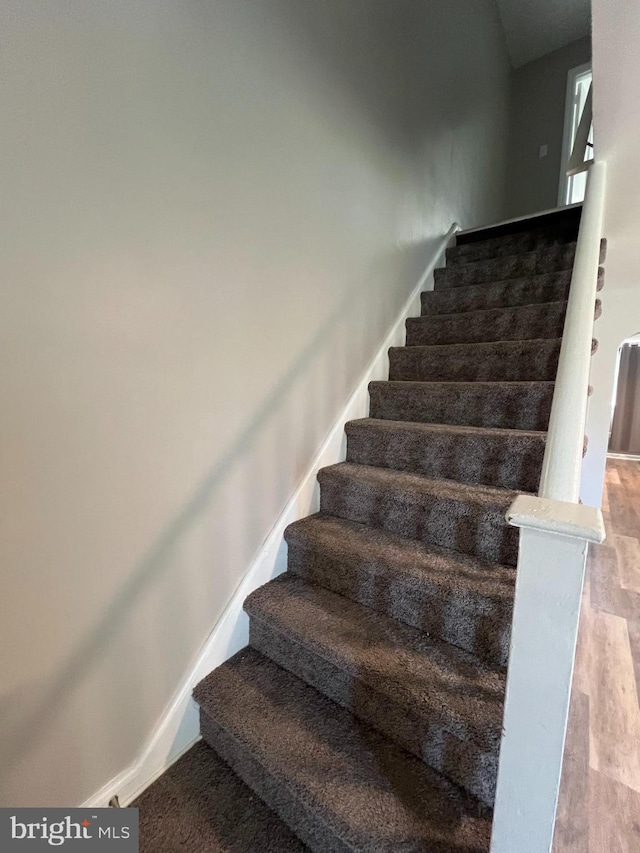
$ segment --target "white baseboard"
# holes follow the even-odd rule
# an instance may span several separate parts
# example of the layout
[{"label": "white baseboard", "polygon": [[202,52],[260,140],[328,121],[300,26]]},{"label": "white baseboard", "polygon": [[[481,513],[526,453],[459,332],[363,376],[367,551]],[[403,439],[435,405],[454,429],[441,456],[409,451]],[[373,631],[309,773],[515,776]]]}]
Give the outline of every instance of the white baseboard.
[{"label": "white baseboard", "polygon": [[336,421],[304,477],[272,529],[206,642],[197,659],[162,716],[139,758],[127,769],[109,782],[81,805],[88,808],[106,806],[116,794],[122,807],[128,805],[199,739],[198,709],[191,696],[193,688],[201,679],[248,643],[248,618],[243,610],[243,602],[251,592],[286,570],[286,548],[282,547],[284,529],[292,522],[309,513],[309,506],[318,506],[317,474],[319,469],[344,460],[346,447],[344,424],[350,420],[368,416],[368,385],[370,381],[388,378],[388,347],[404,345],[405,318],[420,315],[420,292],[433,287],[433,270],[442,263],[445,249],[459,229],[455,223],[442,240],[431,261]]}]

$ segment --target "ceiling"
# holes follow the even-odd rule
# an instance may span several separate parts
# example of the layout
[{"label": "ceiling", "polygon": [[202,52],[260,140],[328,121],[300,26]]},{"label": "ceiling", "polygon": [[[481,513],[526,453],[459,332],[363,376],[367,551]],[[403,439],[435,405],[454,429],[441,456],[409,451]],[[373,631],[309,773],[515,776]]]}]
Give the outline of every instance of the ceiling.
[{"label": "ceiling", "polygon": [[516,68],[568,44],[589,34],[590,30],[591,6],[590,0],[497,0],[512,64]]}]

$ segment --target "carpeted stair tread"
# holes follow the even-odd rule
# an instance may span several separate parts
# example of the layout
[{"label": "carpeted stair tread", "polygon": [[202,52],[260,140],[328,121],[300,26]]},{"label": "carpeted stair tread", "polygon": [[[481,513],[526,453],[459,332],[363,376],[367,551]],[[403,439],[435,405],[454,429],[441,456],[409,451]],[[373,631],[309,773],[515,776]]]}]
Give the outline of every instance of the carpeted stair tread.
[{"label": "carpeted stair tread", "polygon": [[339,853],[487,853],[490,841],[490,813],[480,803],[346,710],[254,650],[246,648],[217,669],[196,688],[195,697],[201,707],[201,729],[204,738],[241,777],[313,851]]},{"label": "carpeted stair tread", "polygon": [[493,342],[532,339],[559,338],[562,334],[567,303],[561,302],[479,310],[470,312],[415,317],[406,319],[406,347],[418,345],[424,346],[441,344]]},{"label": "carpeted stair tread", "polygon": [[[572,270],[542,274],[453,288],[439,288],[421,293],[422,316],[471,311],[485,309],[553,302],[566,300],[569,292]],[[604,286],[604,270],[600,267],[598,279],[598,291]]]},{"label": "carpeted stair tread", "polygon": [[434,270],[434,278],[437,287],[457,287],[486,282],[497,281],[566,270],[572,267],[575,254],[576,243],[572,242],[559,246],[495,258],[484,259],[468,263],[441,268]]},{"label": "carpeted stair tread", "polygon": [[402,381],[374,381],[369,384],[370,404],[370,417],[378,419],[415,421],[419,422],[529,430],[547,430],[554,386],[551,381],[522,382],[424,382]]},{"label": "carpeted stair tread", "polygon": [[505,679],[503,671],[492,669],[468,653],[295,576],[284,574],[249,595],[244,607],[250,618],[250,645],[328,697],[491,806],[495,787]]},{"label": "carpeted stair tread", "polygon": [[140,853],[285,853],[305,853],[309,850],[274,812],[256,796],[206,742],[200,741],[186,753],[156,781],[131,805],[139,810],[139,823]]},{"label": "carpeted stair tread", "polygon": [[321,496],[321,512],[376,527],[411,538],[504,564],[515,565],[517,558],[518,530],[506,524],[505,513],[520,492],[490,486],[462,484],[453,481],[432,479],[420,475],[346,462],[321,469],[318,473]]},{"label": "carpeted stair tread", "polygon": [[[472,655],[462,650],[323,588],[286,573],[251,593],[245,602],[245,609],[252,621],[267,623],[275,630],[291,639],[293,646],[303,646],[325,660],[348,672],[352,678],[386,695],[387,701],[401,708],[412,717],[442,717],[446,728],[460,738],[484,745],[498,745],[505,683],[505,672],[488,667]],[[338,690],[339,699],[329,696],[343,705],[352,702],[351,711],[358,715],[357,696],[352,693],[343,696]],[[286,662],[274,661],[295,674],[295,661],[291,659]],[[259,650],[268,657],[269,651]]]},{"label": "carpeted stair tread", "polygon": [[510,430],[365,418],[349,422],[345,426],[347,437],[347,461],[355,463],[410,472],[434,478],[452,480],[462,483],[475,483],[533,492],[538,489],[547,433],[540,431]]},{"label": "carpeted stair tread", "polygon": [[427,345],[389,348],[389,380],[396,381],[554,381],[556,375],[561,342],[561,338]]},{"label": "carpeted stair tread", "polygon": [[456,265],[490,258],[494,258],[532,251],[538,251],[577,241],[577,228],[573,226],[563,230],[555,228],[544,228],[491,238],[476,242],[457,245],[446,250],[446,265]]},{"label": "carpeted stair tread", "polygon": [[284,533],[288,546],[288,571],[467,651],[494,666],[506,667],[513,602],[515,576],[513,568],[400,536],[389,532],[328,515],[317,514],[292,523]]}]

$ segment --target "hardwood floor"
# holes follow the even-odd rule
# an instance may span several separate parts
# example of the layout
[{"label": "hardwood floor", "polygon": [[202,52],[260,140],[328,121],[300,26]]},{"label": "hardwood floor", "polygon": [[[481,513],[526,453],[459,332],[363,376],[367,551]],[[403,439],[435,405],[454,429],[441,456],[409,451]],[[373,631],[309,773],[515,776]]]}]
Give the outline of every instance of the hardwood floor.
[{"label": "hardwood floor", "polygon": [[605,544],[591,548],[584,589],[573,688],[557,817],[553,853],[640,853],[640,461],[608,459],[603,509],[607,534]]}]

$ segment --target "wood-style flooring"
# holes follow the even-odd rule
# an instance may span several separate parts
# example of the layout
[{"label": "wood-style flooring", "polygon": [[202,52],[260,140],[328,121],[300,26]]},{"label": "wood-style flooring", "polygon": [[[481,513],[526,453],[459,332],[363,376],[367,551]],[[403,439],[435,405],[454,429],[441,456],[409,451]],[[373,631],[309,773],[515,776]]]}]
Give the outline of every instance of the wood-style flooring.
[{"label": "wood-style flooring", "polygon": [[608,461],[603,506],[607,537],[604,544],[590,548],[582,605],[574,679],[557,816],[553,853],[640,853],[640,462],[612,458]]}]

